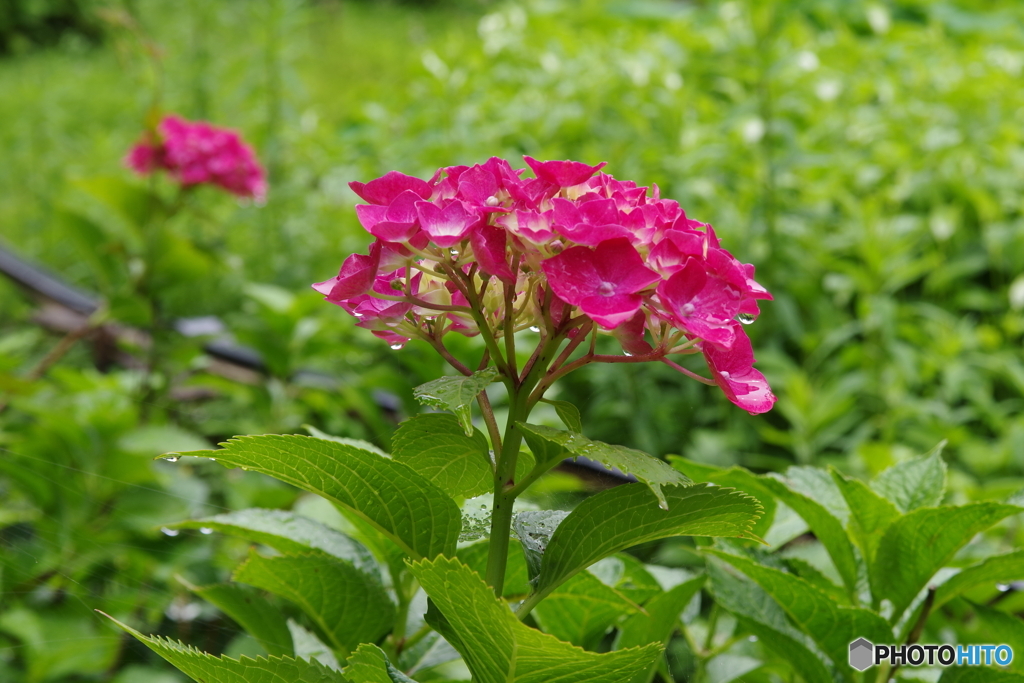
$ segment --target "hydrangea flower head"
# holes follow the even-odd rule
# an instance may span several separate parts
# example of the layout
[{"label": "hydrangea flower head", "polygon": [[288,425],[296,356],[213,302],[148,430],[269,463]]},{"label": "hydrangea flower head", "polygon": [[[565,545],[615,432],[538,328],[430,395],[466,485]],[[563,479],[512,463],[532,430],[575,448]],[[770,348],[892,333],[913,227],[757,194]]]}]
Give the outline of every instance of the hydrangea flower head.
[{"label": "hydrangea flower head", "polygon": [[139,174],[146,175],[159,170],[165,171],[184,187],[202,184],[212,184],[241,197],[260,199],[265,196],[267,187],[264,171],[253,151],[235,131],[217,127],[203,121],[191,122],[170,114],[160,122],[155,133],[151,133],[132,147],[125,158],[125,164]]},{"label": "hydrangea flower head", "polygon": [[[754,414],[768,411],[776,400],[762,374],[755,369],[751,343],[739,321],[750,322],[759,314],[758,301],[773,298],[754,278],[754,267],[740,262],[722,247],[712,227],[689,218],[676,201],[661,198],[657,187],[641,187],[600,172],[605,164],[590,165],[574,161],[540,161],[524,158],[535,178],[496,157],[478,165],[441,168],[428,181],[394,171],[367,183],[351,182],[352,190],[368,203],[355,207],[360,223],[374,240],[367,255],[350,255],[336,276],[313,287],[358,319],[357,323],[398,348],[410,339],[424,339],[463,371],[444,345],[445,334],[482,335],[490,357],[512,381],[524,381],[536,362],[550,363],[546,377],[553,379],[587,363],[661,361],[707,384],[718,385],[732,402]],[[521,372],[515,366],[515,334],[528,328],[541,334],[534,357]],[[670,360],[674,354],[704,354],[712,378],[703,378]],[[593,339],[599,332],[613,335],[622,347],[623,355],[597,355]],[[142,150],[136,158],[139,165],[156,163]],[[576,353],[588,338],[591,351]]]}]

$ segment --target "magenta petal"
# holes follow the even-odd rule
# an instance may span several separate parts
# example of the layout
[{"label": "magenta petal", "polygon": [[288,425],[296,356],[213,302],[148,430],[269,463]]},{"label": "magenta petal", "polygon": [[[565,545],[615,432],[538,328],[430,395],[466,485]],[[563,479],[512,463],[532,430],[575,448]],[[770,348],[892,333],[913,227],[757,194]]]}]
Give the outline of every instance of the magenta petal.
[{"label": "magenta petal", "polygon": [[637,294],[617,294],[610,296],[591,296],[583,299],[580,305],[582,311],[605,329],[613,329],[624,323],[634,316],[640,308],[643,298]]},{"label": "magenta petal", "polygon": [[335,303],[364,294],[371,288],[374,283],[381,256],[381,246],[378,242],[371,245],[369,255],[352,254],[346,259],[341,268],[338,276],[325,282],[313,284],[313,288],[325,296],[327,300]]},{"label": "magenta petal", "polygon": [[557,226],[558,232],[567,239],[579,245],[596,246],[603,242],[617,238],[630,237],[631,232],[623,226],[614,224],[600,225],[593,225],[585,223],[578,223],[571,227],[565,226]]},{"label": "magenta petal", "polygon": [[422,200],[416,193],[406,190],[399,194],[391,203],[387,208],[385,215],[385,219],[392,222],[401,223],[415,223],[418,219],[417,206]]},{"label": "magenta petal", "polygon": [[759,414],[769,411],[777,400],[763,375],[752,367],[755,361],[750,341],[738,323],[733,323],[735,339],[731,349],[721,349],[712,344],[703,344],[703,351],[714,379],[732,403],[754,414]]},{"label": "magenta petal", "polygon": [[484,224],[470,234],[470,243],[477,261],[484,272],[499,278],[509,284],[515,284],[516,278],[506,260],[506,232],[500,228],[495,226]]},{"label": "magenta petal", "polygon": [[356,205],[356,214],[362,226],[369,232],[379,223],[385,220],[385,215],[388,207],[373,205]]},{"label": "magenta petal", "polygon": [[461,202],[455,201],[443,209],[429,202],[418,202],[416,206],[421,227],[436,245],[443,248],[449,247],[463,240],[472,227],[478,222],[478,217],[466,211]]},{"label": "magenta petal", "polygon": [[459,178],[458,189],[460,197],[476,204],[483,204],[499,190],[498,183],[493,173],[480,166],[475,166],[461,174]]},{"label": "magenta petal", "polygon": [[602,281],[615,283],[615,292],[633,294],[660,280],[660,275],[645,266],[643,260],[627,238],[621,237],[601,242],[594,251],[593,262]]},{"label": "magenta petal", "polygon": [[553,291],[563,300],[571,305],[578,306],[584,298],[597,293],[601,280],[593,261],[593,252],[585,247],[572,247],[543,262],[541,266]]},{"label": "magenta petal", "polygon": [[350,182],[349,185],[354,192],[364,200],[372,204],[383,205],[388,205],[400,194],[405,191],[411,191],[421,199],[428,199],[431,194],[431,188],[429,184],[421,179],[405,175],[397,171],[391,171],[383,176],[368,183]]},{"label": "magenta petal", "polygon": [[646,316],[642,310],[638,310],[630,319],[616,328],[613,334],[618,340],[624,351],[631,355],[642,355],[652,352],[653,348],[650,343],[646,341],[644,337],[646,321]]},{"label": "magenta petal", "polygon": [[594,166],[574,161],[548,161],[542,162],[527,156],[523,156],[526,163],[534,172],[537,177],[560,187],[571,187],[585,182],[597,171],[604,167],[607,162],[602,162]]},{"label": "magenta petal", "polygon": [[372,235],[383,241],[388,242],[404,243],[408,242],[420,231],[418,227],[415,223],[399,223],[388,221],[382,221],[374,226],[370,231]]}]

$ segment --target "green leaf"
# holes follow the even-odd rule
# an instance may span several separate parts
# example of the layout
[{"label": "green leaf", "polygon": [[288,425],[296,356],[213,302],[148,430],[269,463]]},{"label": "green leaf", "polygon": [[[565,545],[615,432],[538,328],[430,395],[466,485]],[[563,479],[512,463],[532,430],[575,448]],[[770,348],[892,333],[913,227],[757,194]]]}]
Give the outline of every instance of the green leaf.
[{"label": "green leaf", "polygon": [[887,529],[900,515],[899,510],[890,502],[873,491],[864,482],[846,477],[833,469],[831,473],[836,484],[850,509],[850,515],[847,522],[847,528],[851,536],[860,549],[867,565],[869,581],[873,595],[881,590],[881,586],[888,580],[887,576],[875,574],[876,567],[874,563],[878,547]]},{"label": "green leaf", "polygon": [[[706,576],[699,576],[682,583],[663,593],[657,594],[643,605],[645,613],[639,613],[629,617],[620,627],[615,645],[615,649],[644,645],[650,643],[659,643],[666,646],[680,619],[680,615],[694,596],[704,584]],[[653,664],[646,672],[633,678],[633,683],[647,683],[652,680],[656,668]],[[550,600],[552,596],[538,606],[538,610]]]},{"label": "green leaf", "polygon": [[734,575],[719,560],[709,559],[708,570],[713,595],[721,606],[741,619],[741,623],[762,641],[766,651],[787,661],[798,675],[808,682],[829,681],[834,680],[824,658],[807,635],[791,626],[783,610],[767,593],[751,580]]},{"label": "green leaf", "polygon": [[932,607],[933,611],[965,592],[977,586],[984,584],[1007,583],[1015,581],[1024,580],[1024,549],[1009,553],[990,557],[979,563],[963,569],[938,586]]},{"label": "green leaf", "polygon": [[252,508],[166,525],[170,528],[210,529],[266,545],[282,553],[291,554],[306,552],[312,549],[323,551],[332,556],[350,561],[362,570],[379,576],[379,565],[366,547],[341,533],[316,521],[289,511],[271,509]]},{"label": "green leaf", "polygon": [[737,680],[744,681],[742,677],[752,673],[762,666],[765,662],[746,656],[726,653],[714,657],[708,661],[705,668],[707,683],[730,683]]},{"label": "green leaf", "polygon": [[341,669],[334,652],[315,635],[293,620],[288,618],[287,627],[294,645],[294,655],[299,658],[316,660],[328,668],[337,671]]},{"label": "green leaf", "polygon": [[517,514],[513,521],[513,529],[521,544],[530,580],[534,581],[539,573],[544,553],[556,528],[570,513],[566,511],[550,510],[524,511]]},{"label": "green leaf", "polygon": [[1024,683],[1024,675],[1000,670],[990,667],[962,667],[958,668],[947,668],[939,679],[937,683]]},{"label": "green leaf", "polygon": [[641,451],[625,447],[591,440],[579,433],[568,432],[547,427],[519,422],[518,426],[523,432],[530,433],[560,446],[574,456],[582,456],[600,463],[610,468],[616,468],[635,477],[648,485],[657,497],[661,507],[667,509],[668,503],[666,496],[660,487],[664,485],[677,486],[691,483],[687,477],[661,460]]},{"label": "green leaf", "polygon": [[416,416],[401,423],[393,436],[392,447],[394,460],[410,465],[415,470],[454,497],[470,498],[492,491],[494,484],[494,475],[490,462],[488,441],[480,431],[474,429],[471,436],[466,436],[458,421],[452,415],[436,413]]},{"label": "green leaf", "polygon": [[1024,511],[1020,507],[988,502],[980,502],[957,507],[919,508],[896,520],[889,528],[879,545],[873,575],[885,578],[882,595],[874,596],[876,600],[886,597],[894,604],[893,621],[897,620],[932,576],[953,557],[955,553],[975,535],[1008,516]]},{"label": "green leaf", "polygon": [[497,379],[499,373],[495,367],[490,366],[469,376],[446,376],[419,386],[413,389],[414,396],[420,403],[453,412],[462,426],[467,437],[472,437],[474,432],[472,421],[471,404],[475,401],[478,394]]},{"label": "green leaf", "polygon": [[944,495],[946,482],[946,466],[940,454],[946,443],[945,439],[928,454],[899,463],[887,469],[877,476],[870,484],[872,489],[896,505],[901,512],[905,513],[921,507],[935,507],[940,504]]},{"label": "green leaf", "polygon": [[[543,630],[559,639],[587,649],[593,649],[611,626],[623,616],[637,613],[640,608],[617,591],[605,584],[588,571],[582,571],[567,581],[540,603],[532,613]],[[624,646],[645,645],[652,641],[645,641]]]},{"label": "green leaf", "polygon": [[1018,672],[1024,671],[1024,660],[1016,655],[1024,651],[1024,621],[1017,615],[1008,613],[982,605],[972,603],[972,607],[978,628],[972,634],[970,640],[960,641],[982,644],[1005,644],[1011,648],[1015,656],[1008,667],[1012,670]]},{"label": "green leaf", "polygon": [[597,494],[581,502],[557,528],[545,551],[536,590],[538,600],[576,573],[604,557],[638,544],[672,536],[724,536],[758,540],[750,531],[762,509],[754,498],[732,489],[700,484],[687,487],[671,487],[665,491],[670,506],[667,510],[659,507],[656,499],[646,487],[629,483]]},{"label": "green leaf", "polygon": [[887,643],[893,640],[892,628],[878,614],[862,608],[837,605],[831,597],[799,577],[757,563],[749,558],[709,549],[705,551],[732,565],[758,584],[786,612],[796,625],[809,635],[830,658],[846,679],[850,679],[854,672],[848,665],[849,644],[859,637],[864,637],[873,642]]},{"label": "green leaf", "polygon": [[419,672],[462,658],[460,654],[436,631],[430,633],[412,646],[403,649],[399,659],[399,668],[411,675],[415,675]]},{"label": "green leaf", "polygon": [[541,399],[543,402],[553,406],[559,418],[570,432],[582,433],[582,420],[581,415],[577,407],[571,402],[546,399]]},{"label": "green leaf", "polygon": [[416,683],[414,681],[393,666],[383,651],[375,645],[368,643],[364,643],[354,652],[348,658],[344,673],[353,683]]},{"label": "green leaf", "polygon": [[428,613],[427,618],[461,653],[473,674],[475,683],[575,683],[582,680],[591,683],[620,683],[655,662],[661,651],[659,646],[653,645],[603,654],[587,652],[531,628],[520,622],[477,574],[457,561],[442,557],[432,561],[422,561],[412,564],[410,568],[430,597],[435,610]]},{"label": "green leaf", "polygon": [[[503,597],[510,598],[524,598],[531,590],[527,566],[521,544],[510,543],[508,549],[508,558],[503,593]],[[485,576],[488,558],[489,542],[485,540],[459,549],[456,555],[459,560],[468,566],[482,578]]]},{"label": "green leaf", "polygon": [[334,648],[343,651],[350,651],[360,643],[376,641],[394,625],[395,608],[383,587],[375,578],[355,568],[352,563],[319,553],[313,553],[296,556],[279,556],[267,558],[251,551],[249,558],[234,572],[233,579],[271,592],[298,605],[319,628]]},{"label": "green leaf", "polygon": [[453,500],[439,488],[406,465],[347,445],[299,435],[265,435],[240,437],[229,440],[221,450],[170,454],[164,457],[187,455],[213,458],[224,465],[240,467],[270,475],[307,491],[313,492],[353,511],[391,539],[408,554],[415,558],[454,553],[461,526],[461,512]]},{"label": "green leaf", "polygon": [[776,506],[775,496],[762,484],[762,478],[741,467],[736,466],[726,469],[717,468],[702,463],[698,463],[676,455],[668,455],[667,459],[672,467],[682,472],[695,482],[709,482],[722,486],[735,488],[755,497],[761,504],[764,511],[752,532],[763,538],[768,532],[775,518]]},{"label": "green leaf", "polygon": [[375,453],[384,457],[390,457],[390,455],[374,444],[365,440],[346,437],[342,437],[328,434],[309,424],[301,425],[312,437],[333,442],[352,446],[359,449]]},{"label": "green leaf", "polygon": [[178,580],[192,592],[214,605],[242,627],[271,655],[284,655],[293,653],[293,642],[283,613],[273,604],[251,587],[230,583],[201,586],[195,586],[178,576]]},{"label": "green leaf", "polygon": [[158,637],[146,636],[105,614],[109,619],[198,683],[313,683],[347,683],[347,679],[340,674],[325,667],[318,662],[277,656],[251,658],[243,656],[237,660],[229,657],[215,657],[179,642]]}]

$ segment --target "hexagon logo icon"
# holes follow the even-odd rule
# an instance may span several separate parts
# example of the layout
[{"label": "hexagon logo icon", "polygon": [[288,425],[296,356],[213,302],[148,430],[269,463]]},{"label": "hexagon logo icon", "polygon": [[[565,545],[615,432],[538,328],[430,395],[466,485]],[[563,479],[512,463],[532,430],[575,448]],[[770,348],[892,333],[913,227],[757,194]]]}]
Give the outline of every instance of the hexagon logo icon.
[{"label": "hexagon logo icon", "polygon": [[859,638],[850,644],[849,657],[849,662],[850,666],[858,671],[862,672],[873,665],[873,644],[864,638]]}]

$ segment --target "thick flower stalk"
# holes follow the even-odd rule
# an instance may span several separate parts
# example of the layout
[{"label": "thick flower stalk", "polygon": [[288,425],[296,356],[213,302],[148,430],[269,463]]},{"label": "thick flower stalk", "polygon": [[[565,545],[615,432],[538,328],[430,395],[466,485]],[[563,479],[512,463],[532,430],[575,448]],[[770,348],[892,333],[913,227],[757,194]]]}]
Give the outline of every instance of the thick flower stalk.
[{"label": "thick flower stalk", "polygon": [[[768,411],[776,400],[762,374],[755,369],[751,345],[741,323],[750,323],[759,315],[758,301],[773,298],[754,278],[754,267],[740,262],[721,246],[711,226],[688,218],[677,202],[661,198],[657,186],[646,188],[599,172],[604,164],[592,166],[572,161],[540,161],[524,158],[536,177],[528,178],[498,157],[472,167],[444,167],[427,181],[394,171],[368,183],[351,182],[352,189],[367,203],[355,207],[361,224],[375,239],[367,255],[350,255],[337,276],[313,287],[359,320],[357,324],[398,348],[414,337],[429,342],[464,375],[471,372],[443,345],[446,334],[482,335],[491,360],[526,412],[558,378],[588,363],[660,361],[699,381],[720,386],[730,401],[753,414]],[[529,329],[540,333],[540,342],[523,368],[516,367],[515,333]],[[713,378],[703,378],[670,360],[674,354],[704,355]],[[596,354],[595,334],[615,335],[624,355]],[[573,359],[574,352],[589,339],[589,350]]]},{"label": "thick flower stalk", "polygon": [[155,131],[146,134],[143,139],[133,146],[124,160],[127,166],[143,176],[159,170],[165,171],[185,188],[203,184],[212,184],[240,197],[260,199],[266,196],[267,184],[264,170],[258,161],[252,148],[243,141],[238,133],[232,130],[217,127],[203,121],[191,122],[170,114],[162,120]]}]

